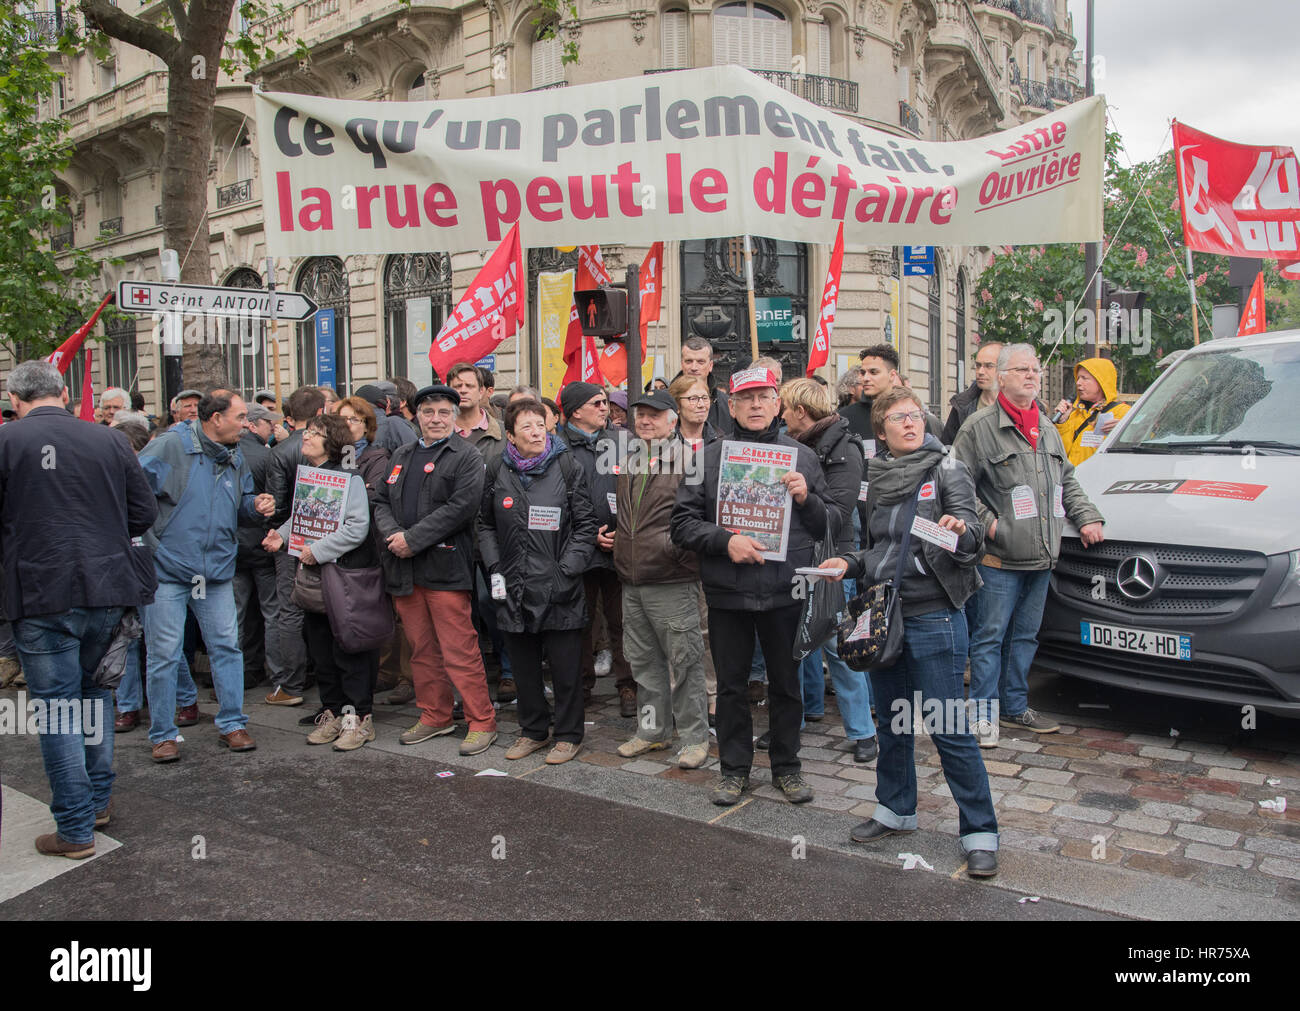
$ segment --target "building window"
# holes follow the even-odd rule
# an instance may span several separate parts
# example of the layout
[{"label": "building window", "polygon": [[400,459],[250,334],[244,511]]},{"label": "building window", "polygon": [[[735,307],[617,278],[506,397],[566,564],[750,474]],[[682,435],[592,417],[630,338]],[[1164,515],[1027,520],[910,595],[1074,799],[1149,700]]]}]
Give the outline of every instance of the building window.
[{"label": "building window", "polygon": [[342,261],[336,257],[315,257],[307,260],[300,273],[297,290],[312,299],[320,307],[315,318],[297,325],[297,364],[300,385],[328,385],[341,392],[348,388],[350,377],[350,295],[347,275]]},{"label": "building window", "polygon": [[943,381],[942,308],[942,284],[938,260],[936,255],[933,274],[929,280],[928,300],[929,361],[928,365],[929,383],[929,407],[931,411],[937,411],[941,402]]},{"label": "building window", "polygon": [[824,77],[829,77],[831,73],[831,37],[830,26],[824,22],[816,26],[817,50],[816,65],[816,73]]},{"label": "building window", "polygon": [[565,78],[562,60],[564,44],[558,25],[553,24],[539,29],[534,41],[531,51],[532,71],[531,76],[533,90],[565,82]]},{"label": "building window", "polygon": [[396,254],[388,259],[384,275],[385,325],[385,376],[409,378],[419,389],[435,381],[427,353],[432,339],[437,334],[453,307],[450,255],[439,253]]},{"label": "building window", "polygon": [[689,44],[689,14],[683,9],[666,10],[662,16],[662,67],[669,69],[682,69],[690,67]]},{"label": "building window", "polygon": [[968,384],[966,377],[967,320],[966,297],[966,275],[964,269],[958,271],[956,283],[956,342],[955,359],[957,371],[957,390],[963,390]]},{"label": "building window", "polygon": [[98,82],[100,91],[105,92],[113,90],[117,85],[116,65],[114,61],[108,61],[99,65]]},{"label": "building window", "polygon": [[713,24],[714,52],[714,65],[737,64],[755,70],[789,71],[791,67],[791,27],[783,14],[775,8],[763,4],[750,2],[725,4],[715,10]]},{"label": "building window", "polygon": [[407,101],[422,101],[426,99],[427,92],[426,75],[423,71],[413,81],[407,91]]},{"label": "building window", "polygon": [[[229,388],[238,393],[250,404],[255,390],[268,388],[266,341],[266,322],[243,317],[233,317],[222,320],[223,333]],[[223,282],[226,287],[261,290],[264,284],[259,273],[251,268],[238,268]]]},{"label": "building window", "polygon": [[137,381],[136,316],[119,316],[105,321],[104,373],[106,386],[113,386],[130,391],[134,389]]}]

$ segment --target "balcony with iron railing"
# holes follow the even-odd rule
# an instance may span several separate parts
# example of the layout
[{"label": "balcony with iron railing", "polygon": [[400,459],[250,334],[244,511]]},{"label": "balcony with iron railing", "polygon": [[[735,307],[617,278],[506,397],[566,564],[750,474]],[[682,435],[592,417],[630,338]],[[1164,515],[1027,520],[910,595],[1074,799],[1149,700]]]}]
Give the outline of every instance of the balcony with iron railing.
[{"label": "balcony with iron railing", "polygon": [[25,14],[20,16],[21,20],[27,22],[24,40],[27,44],[48,47],[53,47],[57,42],[64,28],[65,23],[61,13],[38,12]]},{"label": "balcony with iron railing", "polygon": [[1082,90],[1077,83],[1067,78],[1057,77],[1049,77],[1047,82],[1049,97],[1054,101],[1064,103],[1072,103],[1082,96]]},{"label": "balcony with iron railing", "polygon": [[529,89],[527,90],[530,92],[536,92],[564,88],[568,86],[568,81],[558,81]]},{"label": "balcony with iron railing", "polygon": [[1025,80],[1021,82],[1020,88],[1024,105],[1049,111],[1054,108],[1049,93],[1047,83],[1040,81]]},{"label": "balcony with iron railing", "polygon": [[73,227],[70,225],[65,228],[54,231],[51,236],[51,249],[56,252],[72,248],[74,240],[74,234]]},{"label": "balcony with iron railing", "polygon": [[246,179],[224,186],[218,187],[216,192],[217,208],[221,209],[249,202],[254,199],[252,179]]},{"label": "balcony with iron railing", "polygon": [[[859,86],[857,82],[811,74],[799,74],[787,71],[748,68],[755,74],[806,100],[825,108],[853,114],[859,111]],[[658,68],[645,71],[645,74],[669,73],[682,68]]]},{"label": "balcony with iron railing", "polygon": [[124,219],[120,216],[101,220],[99,228],[99,239],[121,236],[123,233]]}]

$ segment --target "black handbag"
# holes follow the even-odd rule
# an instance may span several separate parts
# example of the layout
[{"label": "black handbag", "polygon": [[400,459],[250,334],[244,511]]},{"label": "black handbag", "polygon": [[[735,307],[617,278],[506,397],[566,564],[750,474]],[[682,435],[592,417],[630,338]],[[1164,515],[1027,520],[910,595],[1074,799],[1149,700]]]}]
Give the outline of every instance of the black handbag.
[{"label": "black handbag", "polygon": [[[326,613],[326,609],[322,579],[322,571],[327,565],[305,565],[299,560],[290,600],[304,612],[319,613]],[[334,567],[329,562],[328,567]]]},{"label": "black handbag", "polygon": [[[835,631],[845,606],[843,582],[813,578],[806,580],[805,599],[797,628],[792,658],[797,662],[801,661],[813,651],[823,645]],[[835,540],[832,534],[828,517],[824,538],[814,546],[813,564],[818,567],[834,555]]]},{"label": "black handbag", "polygon": [[346,568],[337,564],[322,566],[324,606],[336,644],[346,653],[358,653],[378,648],[391,639],[395,629],[392,607],[386,592],[386,583],[382,568],[377,566]]},{"label": "black handbag", "polygon": [[[847,616],[837,629],[837,645],[840,658],[853,670],[868,671],[891,667],[902,654],[904,632],[901,606],[901,589],[905,565],[909,556],[911,527],[916,512],[920,494],[920,485],[910,498],[896,570],[892,579],[871,584],[847,603]],[[932,478],[927,474],[921,485]]]}]

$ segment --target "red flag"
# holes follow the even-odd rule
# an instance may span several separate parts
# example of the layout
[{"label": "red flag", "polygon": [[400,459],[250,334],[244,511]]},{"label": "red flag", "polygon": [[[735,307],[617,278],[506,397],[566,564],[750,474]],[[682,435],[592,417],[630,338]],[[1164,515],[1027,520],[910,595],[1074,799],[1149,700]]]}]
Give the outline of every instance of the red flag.
[{"label": "red flag", "polygon": [[1175,122],[1172,131],[1185,243],[1190,249],[1218,254],[1296,261],[1300,247],[1300,168],[1293,148],[1278,146],[1253,146],[1229,142]]},{"label": "red flag", "polygon": [[79,416],[83,421],[94,422],[94,395],[92,377],[92,370],[93,348],[88,348],[86,354]]},{"label": "red flag", "polygon": [[73,359],[80,349],[87,335],[93,327],[99,316],[105,307],[114,301],[115,293],[110,293],[103,300],[87,321],[73,335],[68,338],[50,355],[46,358],[47,362],[55,364],[61,373],[66,374]]},{"label": "red flag", "polygon": [[811,344],[806,376],[812,377],[816,368],[823,366],[827,363],[829,356],[829,347],[836,314],[838,291],[840,286],[843,255],[843,225],[841,221],[838,230],[823,290],[817,329]]},{"label": "red flag", "polygon": [[1261,271],[1252,286],[1242,318],[1239,325],[1238,336],[1242,336],[1264,332],[1266,328],[1264,290],[1264,277]]},{"label": "red flag", "polygon": [[578,266],[575,281],[575,288],[581,290],[609,286],[611,282],[610,274],[605,266],[599,245],[578,246]]},{"label": "red flag", "polygon": [[473,362],[492,352],[499,344],[517,332],[524,319],[526,298],[525,291],[526,276],[524,272],[518,224],[516,224],[482,267],[432,343],[429,354],[430,362],[438,375],[444,376],[449,367],[461,361]]},{"label": "red flag", "polygon": [[[663,244],[661,240],[653,245],[643,261],[639,277],[641,358],[643,365],[646,359],[648,322],[659,320],[661,303]],[[600,368],[610,385],[619,386],[627,380],[627,358],[625,346],[621,343],[605,345],[600,354]]]}]

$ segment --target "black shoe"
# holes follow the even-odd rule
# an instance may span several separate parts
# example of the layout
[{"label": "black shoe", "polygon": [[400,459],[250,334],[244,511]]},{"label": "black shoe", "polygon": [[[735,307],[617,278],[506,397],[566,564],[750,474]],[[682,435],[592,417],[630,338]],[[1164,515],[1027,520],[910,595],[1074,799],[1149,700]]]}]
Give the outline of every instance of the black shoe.
[{"label": "black shoe", "polygon": [[874,735],[868,738],[855,741],[853,749],[853,759],[855,763],[869,763],[876,760],[878,756],[878,738]]},{"label": "black shoe", "polygon": [[870,843],[889,836],[911,834],[914,830],[890,828],[879,822],[872,819],[858,825],[851,832],[852,841],[862,843]]},{"label": "black shoe", "polygon": [[821,722],[824,718],[824,714],[806,714],[804,719],[808,722],[815,722],[813,723]]},{"label": "black shoe", "polygon": [[967,853],[967,872],[970,877],[986,878],[995,876],[998,872],[996,852],[985,850],[973,850]]},{"label": "black shoe", "polygon": [[775,777],[775,784],[782,792],[790,803],[799,804],[811,801],[814,797],[814,792],[798,773],[789,775]]},{"label": "black shoe", "polygon": [[708,726],[712,728],[716,728],[716,712],[708,712]]},{"label": "black shoe", "polygon": [[303,717],[297,722],[301,726],[311,726],[316,723],[318,717],[326,711],[326,707],[322,706],[312,714]]},{"label": "black shoe", "polygon": [[455,700],[453,707],[452,716],[454,721],[459,721],[464,720],[465,717],[463,703],[461,700]]},{"label": "black shoe", "polygon": [[740,776],[730,775],[722,777],[718,785],[713,792],[711,798],[714,804],[720,806],[731,806],[736,804],[745,790],[749,789],[749,781],[747,776]]},{"label": "black shoe", "polygon": [[755,743],[755,747],[759,750],[769,751],[772,735],[770,730],[765,732],[759,737]]}]

